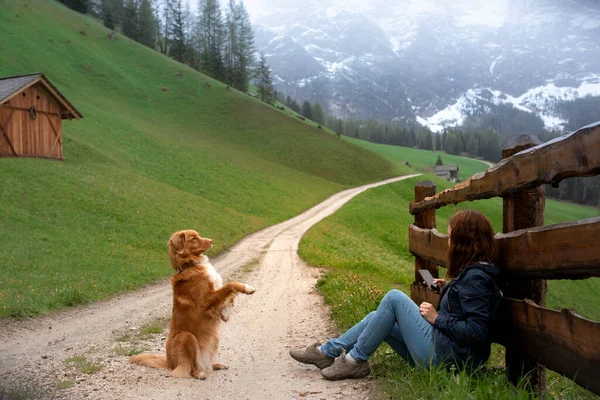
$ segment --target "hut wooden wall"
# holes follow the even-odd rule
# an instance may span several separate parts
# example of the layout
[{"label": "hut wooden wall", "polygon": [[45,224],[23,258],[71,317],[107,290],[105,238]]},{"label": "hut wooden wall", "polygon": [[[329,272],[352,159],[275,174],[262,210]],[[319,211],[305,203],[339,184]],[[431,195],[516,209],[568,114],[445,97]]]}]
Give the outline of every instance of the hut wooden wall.
[{"label": "hut wooden wall", "polygon": [[[62,119],[60,114],[61,110],[59,103],[54,99],[42,85],[38,83],[20,93],[0,107],[0,121],[9,140],[12,145],[12,150],[3,133],[0,132],[0,157],[15,157],[13,150],[20,156],[49,157],[62,159]],[[37,119],[32,118],[30,108],[35,105],[37,112]]]}]

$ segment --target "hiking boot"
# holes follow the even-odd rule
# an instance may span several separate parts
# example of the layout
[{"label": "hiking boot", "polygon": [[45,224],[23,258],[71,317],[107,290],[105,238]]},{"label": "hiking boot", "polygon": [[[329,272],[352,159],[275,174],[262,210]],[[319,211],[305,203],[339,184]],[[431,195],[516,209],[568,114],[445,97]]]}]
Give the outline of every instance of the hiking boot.
[{"label": "hiking boot", "polygon": [[352,362],[346,359],[345,353],[336,359],[332,366],[326,368],[321,371],[323,377],[328,380],[356,379],[366,377],[370,372],[370,367],[368,361],[364,360],[356,360],[356,362]]},{"label": "hiking boot", "polygon": [[311,364],[316,366],[321,369],[331,366],[334,362],[334,358],[329,357],[322,353],[317,347],[321,344],[317,342],[304,349],[296,349],[290,350],[290,356],[297,361],[307,364]]}]

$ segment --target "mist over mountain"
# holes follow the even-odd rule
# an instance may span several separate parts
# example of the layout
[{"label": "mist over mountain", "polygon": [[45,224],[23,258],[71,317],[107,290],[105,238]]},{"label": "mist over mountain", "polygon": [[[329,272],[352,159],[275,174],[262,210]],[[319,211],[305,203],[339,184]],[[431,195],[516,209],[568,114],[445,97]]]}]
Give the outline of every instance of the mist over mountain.
[{"label": "mist over mountain", "polygon": [[345,118],[418,121],[436,131],[462,123],[469,116],[501,104],[510,104],[518,109],[541,117],[547,129],[562,128],[567,122],[555,111],[557,102],[579,98],[589,94],[600,94],[600,2],[589,0],[502,0],[498,1],[454,0],[389,0],[361,1],[353,0],[289,1],[275,5],[257,0],[246,2],[254,21],[256,47],[266,54],[276,88],[298,100],[320,101],[329,115]]}]

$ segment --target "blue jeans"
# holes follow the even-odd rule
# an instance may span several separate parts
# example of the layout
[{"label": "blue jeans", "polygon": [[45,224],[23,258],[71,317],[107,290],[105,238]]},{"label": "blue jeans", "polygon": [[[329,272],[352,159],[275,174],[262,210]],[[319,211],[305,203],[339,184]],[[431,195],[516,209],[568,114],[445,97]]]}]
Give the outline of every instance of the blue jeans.
[{"label": "blue jeans", "polygon": [[433,337],[433,326],[420,314],[419,307],[403,292],[396,290],[392,290],[385,295],[376,311],[370,313],[361,321],[339,337],[330,340],[321,346],[321,351],[326,355],[333,358],[338,357],[344,350],[357,360],[367,360],[375,351],[383,341],[387,342],[393,349],[410,363],[419,365],[427,368],[431,365],[437,365],[434,348]]}]

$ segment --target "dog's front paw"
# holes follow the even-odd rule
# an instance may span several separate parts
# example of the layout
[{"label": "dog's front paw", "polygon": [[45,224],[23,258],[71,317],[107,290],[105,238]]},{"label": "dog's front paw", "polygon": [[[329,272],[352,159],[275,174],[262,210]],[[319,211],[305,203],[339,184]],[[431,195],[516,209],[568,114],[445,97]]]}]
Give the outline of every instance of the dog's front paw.
[{"label": "dog's front paw", "polygon": [[226,364],[219,363],[215,363],[212,365],[212,369],[215,370],[225,370],[229,369],[229,366]]},{"label": "dog's front paw", "polygon": [[256,290],[256,289],[249,285],[245,284],[245,292],[243,293],[248,294],[253,294]]}]

